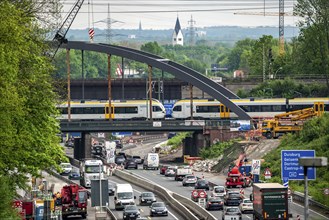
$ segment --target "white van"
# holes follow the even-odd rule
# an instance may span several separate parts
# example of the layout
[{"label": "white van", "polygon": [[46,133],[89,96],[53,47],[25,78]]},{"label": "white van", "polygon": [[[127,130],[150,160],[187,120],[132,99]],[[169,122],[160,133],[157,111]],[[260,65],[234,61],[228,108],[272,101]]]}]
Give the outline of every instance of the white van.
[{"label": "white van", "polygon": [[124,209],[125,205],[134,205],[135,203],[136,196],[134,196],[133,189],[131,185],[129,184],[116,184],[115,196],[114,197],[115,208],[116,210],[120,209]]},{"label": "white van", "polygon": [[148,168],[157,169],[158,171],[159,167],[159,154],[155,153],[149,153],[144,157],[143,168],[144,169],[150,169]]}]

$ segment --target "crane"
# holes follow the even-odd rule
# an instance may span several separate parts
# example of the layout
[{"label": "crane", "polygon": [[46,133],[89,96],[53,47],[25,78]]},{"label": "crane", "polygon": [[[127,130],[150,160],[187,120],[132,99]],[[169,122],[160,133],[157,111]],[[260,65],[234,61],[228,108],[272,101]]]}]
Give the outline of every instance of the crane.
[{"label": "crane", "polygon": [[61,26],[56,33],[52,41],[53,47],[54,45],[54,51],[50,54],[52,55],[52,59],[54,58],[61,44],[66,43],[69,41],[66,39],[66,35],[73,22],[81,7],[84,1],[85,0],[77,0],[76,2],[70,11],[67,15],[64,21]]},{"label": "crane", "polygon": [[275,12],[237,12],[233,14],[238,15],[254,15],[273,16],[279,16],[279,49],[280,55],[283,55],[285,53],[284,46],[284,17],[285,15],[289,16],[293,16],[293,13],[291,12],[285,13],[284,10],[284,0],[279,0],[279,13]]}]

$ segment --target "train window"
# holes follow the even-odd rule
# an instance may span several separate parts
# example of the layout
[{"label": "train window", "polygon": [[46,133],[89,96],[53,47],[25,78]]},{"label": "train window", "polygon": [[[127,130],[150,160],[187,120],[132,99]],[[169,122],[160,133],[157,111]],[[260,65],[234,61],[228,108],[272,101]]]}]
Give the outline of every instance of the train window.
[{"label": "train window", "polygon": [[324,105],[324,111],[329,111],[329,105]]},{"label": "train window", "polygon": [[263,105],[265,106],[261,106],[261,112],[271,112],[271,106],[269,105]]},{"label": "train window", "polygon": [[114,113],[117,114],[134,114],[138,113],[138,108],[136,107],[117,107],[114,109]]},{"label": "train window", "polygon": [[161,112],[162,111],[160,107],[158,106],[152,106],[152,111],[155,112]]},{"label": "train window", "polygon": [[272,112],[284,112],[285,110],[285,105],[273,105],[272,108]]},{"label": "train window", "polygon": [[250,112],[251,110],[250,106],[245,105],[243,106],[240,105],[239,107],[241,108],[246,112]]},{"label": "train window", "polygon": [[68,114],[68,109],[66,108],[59,108],[60,113],[63,114]]},{"label": "train window", "polygon": [[174,111],[182,111],[182,106],[180,105],[178,105],[174,107],[173,110]]}]

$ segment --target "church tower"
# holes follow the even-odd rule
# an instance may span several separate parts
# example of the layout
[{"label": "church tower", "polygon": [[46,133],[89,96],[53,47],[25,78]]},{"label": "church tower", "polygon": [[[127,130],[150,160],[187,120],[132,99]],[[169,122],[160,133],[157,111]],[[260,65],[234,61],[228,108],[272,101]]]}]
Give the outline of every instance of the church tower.
[{"label": "church tower", "polygon": [[172,45],[182,45],[183,47],[184,43],[183,34],[181,28],[178,16],[177,18],[174,31],[172,37]]}]

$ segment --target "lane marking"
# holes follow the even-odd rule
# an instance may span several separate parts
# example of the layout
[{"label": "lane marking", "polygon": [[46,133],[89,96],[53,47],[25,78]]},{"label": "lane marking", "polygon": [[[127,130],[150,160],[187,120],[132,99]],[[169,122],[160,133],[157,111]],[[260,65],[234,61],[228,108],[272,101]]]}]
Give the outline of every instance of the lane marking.
[{"label": "lane marking", "polygon": [[[313,209],[309,209],[309,211],[314,213],[326,219],[329,219],[329,218],[317,212],[312,210]],[[304,206],[301,205],[294,202],[293,203],[293,204],[298,206],[304,209]]]}]

